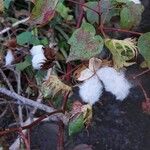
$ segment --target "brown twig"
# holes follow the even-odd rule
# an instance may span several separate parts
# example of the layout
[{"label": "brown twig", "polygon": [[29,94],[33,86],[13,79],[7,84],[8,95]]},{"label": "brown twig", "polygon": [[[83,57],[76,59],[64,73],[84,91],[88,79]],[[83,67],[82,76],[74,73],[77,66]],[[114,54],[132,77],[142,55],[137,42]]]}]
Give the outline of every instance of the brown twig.
[{"label": "brown twig", "polygon": [[0,88],[0,93],[5,94],[3,95],[8,95],[6,96],[13,98],[11,99],[16,101],[17,100],[21,102],[25,105],[31,106],[35,108],[37,108],[46,112],[50,112],[54,111],[54,109],[48,106],[34,101],[30,99],[29,99],[17,94],[18,93],[12,92],[10,91],[5,88]]},{"label": "brown twig", "polygon": [[50,113],[43,115],[35,121],[28,125],[18,128],[10,128],[3,130],[5,131],[0,131],[0,136],[4,136],[4,135],[16,132],[19,132],[21,130],[30,129],[39,123],[46,118],[50,116],[58,113],[62,113],[62,110],[58,110],[54,111]]},{"label": "brown twig", "polygon": [[18,26],[20,24],[24,23],[30,19],[30,17],[28,17],[22,20],[18,20],[20,21],[14,23],[13,25],[12,23],[12,27],[8,27],[0,31],[0,35],[6,33],[4,32],[9,32],[7,31],[11,30],[11,28]]}]

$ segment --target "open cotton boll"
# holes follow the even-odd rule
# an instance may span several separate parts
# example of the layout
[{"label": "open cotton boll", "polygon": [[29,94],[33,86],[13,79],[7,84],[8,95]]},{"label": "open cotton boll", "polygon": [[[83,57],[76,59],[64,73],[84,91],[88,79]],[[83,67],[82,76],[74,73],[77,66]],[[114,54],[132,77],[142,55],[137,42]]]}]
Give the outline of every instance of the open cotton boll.
[{"label": "open cotton boll", "polygon": [[45,62],[46,58],[44,55],[45,54],[39,54],[34,56],[33,55],[32,61],[32,65],[34,69],[41,69],[42,64]]},{"label": "open cotton boll", "polygon": [[11,64],[15,59],[11,50],[8,50],[6,55],[5,58],[5,65],[11,65]]},{"label": "open cotton boll", "polygon": [[104,67],[100,69],[96,72],[98,76],[103,83],[106,91],[110,92],[117,97],[116,98],[116,99],[121,100],[125,99],[128,96],[130,88],[131,88],[131,84],[129,82],[125,77],[124,73],[122,72],[117,72],[114,68],[110,67]]},{"label": "open cotton boll", "polygon": [[100,96],[101,96],[103,87],[101,82],[95,74],[94,76],[84,81],[79,87],[79,94],[83,101],[92,105],[99,100]]},{"label": "open cotton boll", "polygon": [[43,46],[44,47],[43,45],[36,45],[38,46],[33,46],[31,50],[30,51],[32,56],[34,56],[40,54],[44,54]]}]

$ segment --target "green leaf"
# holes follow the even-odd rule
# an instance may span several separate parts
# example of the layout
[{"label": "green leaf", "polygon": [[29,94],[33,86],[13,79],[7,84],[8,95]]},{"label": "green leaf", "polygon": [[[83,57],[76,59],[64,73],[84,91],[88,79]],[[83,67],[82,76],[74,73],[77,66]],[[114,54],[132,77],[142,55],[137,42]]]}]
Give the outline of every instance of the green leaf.
[{"label": "green leaf", "polygon": [[68,14],[72,11],[68,8],[70,7],[66,7],[63,3],[59,2],[56,7],[56,11],[65,19],[68,20],[72,20],[73,18],[73,16]]},{"label": "green leaf", "polygon": [[37,24],[42,25],[44,25],[50,21],[54,16],[55,12],[55,8],[58,2],[58,0],[44,0],[46,1],[40,0],[36,0],[35,3],[35,5],[33,9],[32,8],[31,17],[31,24],[33,25]]},{"label": "green leaf", "polygon": [[81,115],[71,121],[69,123],[69,136],[70,136],[81,131],[84,127],[84,120],[83,115]]},{"label": "green leaf", "polygon": [[4,6],[7,10],[9,8],[10,4],[13,0],[4,0]]},{"label": "green leaf", "polygon": [[138,46],[140,54],[142,55],[147,63],[148,67],[150,67],[150,32],[149,32],[147,33],[146,33],[140,36],[138,40]]},{"label": "green leaf", "polygon": [[26,56],[25,59],[26,60],[17,64],[16,65],[16,69],[20,71],[22,71],[27,68],[27,67],[31,65],[31,57],[30,56]]},{"label": "green leaf", "polygon": [[[99,12],[100,10],[102,14],[101,17],[102,21],[103,19],[104,17],[107,22],[108,18],[110,18],[110,15],[113,15],[111,14],[106,16],[106,13],[108,13],[108,8],[112,7],[111,6],[110,0],[104,0],[106,1],[101,1],[100,4],[100,8],[99,10],[98,2],[94,1],[85,3],[85,5]],[[99,14],[95,12],[94,11],[87,8],[88,7],[83,7],[86,13],[87,20],[92,24],[97,23],[98,25],[99,21]]]},{"label": "green leaf", "polygon": [[144,9],[144,7],[140,4],[136,4],[132,2],[131,2],[127,4],[127,6],[130,11],[132,15],[133,21],[133,27],[137,27],[139,24],[141,20],[141,16]]},{"label": "green leaf", "polygon": [[22,45],[23,45],[30,42],[32,38],[32,33],[27,31],[28,32],[24,32],[18,35],[17,38],[17,44]]},{"label": "green leaf", "polygon": [[120,16],[120,20],[121,28],[126,29],[131,29],[129,28],[133,27],[134,23],[134,19],[130,10],[131,9],[129,9],[126,7],[124,7],[121,11]]},{"label": "green leaf", "polygon": [[45,46],[49,44],[48,38],[44,37],[40,42],[41,44]]},{"label": "green leaf", "polygon": [[38,70],[36,73],[35,77],[37,82],[37,85],[41,87],[43,86],[41,86],[44,79],[46,75],[47,71]]},{"label": "green leaf", "polygon": [[121,3],[127,3],[131,0],[116,0],[116,2]]},{"label": "green leaf", "polygon": [[67,59],[67,63],[68,61],[79,60],[87,60],[94,56],[98,54],[102,51],[103,45],[103,39],[98,35],[95,36],[96,31],[95,30],[94,26],[88,23],[83,23],[81,27],[80,28],[75,30],[71,37],[68,41],[68,42],[71,46],[69,55]]},{"label": "green leaf", "polygon": [[[86,7],[84,7],[84,9],[86,12],[86,16],[88,21],[92,24],[97,23],[98,25],[99,21],[99,15],[95,12],[91,10]],[[85,5],[95,10],[98,10],[98,2],[94,2],[96,1],[92,2],[89,2],[85,3]]]},{"label": "green leaf", "polygon": [[25,43],[36,45],[40,44],[40,41],[34,36],[33,36],[31,32],[27,31],[25,32],[23,32],[17,36],[17,44],[22,45],[27,44]]}]

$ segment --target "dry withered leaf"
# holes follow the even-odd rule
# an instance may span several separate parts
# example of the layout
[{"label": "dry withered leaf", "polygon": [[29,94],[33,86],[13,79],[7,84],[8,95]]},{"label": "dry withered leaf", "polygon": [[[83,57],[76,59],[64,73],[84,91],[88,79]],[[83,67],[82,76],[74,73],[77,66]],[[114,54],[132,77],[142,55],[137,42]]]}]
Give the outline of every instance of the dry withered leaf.
[{"label": "dry withered leaf", "polygon": [[71,115],[73,116],[79,113],[81,113],[82,107],[83,106],[81,102],[79,101],[74,101],[72,106]]},{"label": "dry withered leaf", "polygon": [[74,72],[73,75],[75,78],[76,79],[78,79],[80,76],[81,72],[87,68],[88,68],[88,63],[84,64],[80,64]]},{"label": "dry withered leaf", "polygon": [[94,57],[90,59],[89,62],[89,69],[94,72],[99,69],[102,65],[102,60]]},{"label": "dry withered leaf", "polygon": [[45,47],[42,49],[44,50],[44,54],[47,59],[47,60],[51,60],[54,61],[55,59],[56,53],[54,49]]},{"label": "dry withered leaf", "polygon": [[89,61],[89,66],[86,68],[82,70],[78,70],[81,72],[77,72],[78,74],[77,73],[78,77],[77,75],[78,78],[75,78],[79,81],[83,81],[88,79],[94,75],[97,70],[104,66],[112,66],[112,61],[98,59],[98,58],[93,57],[93,59],[92,57]]},{"label": "dry withered leaf", "polygon": [[16,38],[12,38],[12,39],[5,41],[3,45],[7,47],[8,49],[15,50],[16,49],[18,45],[17,46],[17,42]]},{"label": "dry withered leaf", "polygon": [[4,4],[3,0],[0,0],[0,12],[3,12],[4,8]]},{"label": "dry withered leaf", "polygon": [[43,95],[47,95],[45,96],[49,95],[49,92],[51,92],[50,95],[51,93],[53,97],[55,95],[59,92],[63,93],[68,92],[69,92],[73,89],[72,88],[64,83],[55,75],[50,75],[48,79],[48,81],[47,79],[44,83],[43,81],[42,87]]},{"label": "dry withered leaf", "polygon": [[46,57],[46,61],[42,64],[42,69],[46,70],[52,67],[53,67],[54,63],[54,62],[56,59],[56,53],[54,49],[50,48],[43,48],[44,52],[44,56]]}]

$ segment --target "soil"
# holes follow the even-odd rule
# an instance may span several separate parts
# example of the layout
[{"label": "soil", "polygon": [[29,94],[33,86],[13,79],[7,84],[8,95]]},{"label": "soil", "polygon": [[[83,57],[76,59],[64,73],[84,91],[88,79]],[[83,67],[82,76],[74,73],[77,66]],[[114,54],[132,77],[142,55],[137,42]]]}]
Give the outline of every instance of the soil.
[{"label": "soil", "polygon": [[[97,102],[93,107],[93,113],[94,111],[93,119],[89,127],[81,132],[71,137],[67,136],[65,138],[65,150],[72,150],[76,146],[80,144],[86,144],[91,146],[93,150],[150,150],[150,115],[144,113],[142,109],[141,104],[145,99],[142,90],[137,85],[137,81],[141,82],[148,96],[150,97],[150,73],[147,73],[142,76],[133,82],[134,85],[128,97],[122,102],[116,100],[114,96],[108,92],[104,92],[100,102]],[[31,145],[37,145],[36,148],[32,146],[32,149],[48,150],[53,150],[51,143],[57,143],[57,137],[55,140],[51,138],[54,134],[56,135],[57,133],[52,133],[52,129],[50,123],[45,123],[45,125],[42,124],[37,128],[39,129],[34,129],[31,139]],[[127,75],[129,79],[134,75],[140,73],[141,71],[137,66],[133,66],[128,68]],[[83,149],[88,150],[88,148],[78,148]],[[41,126],[41,130],[39,130],[40,126]],[[43,140],[47,138],[49,140]]]}]

